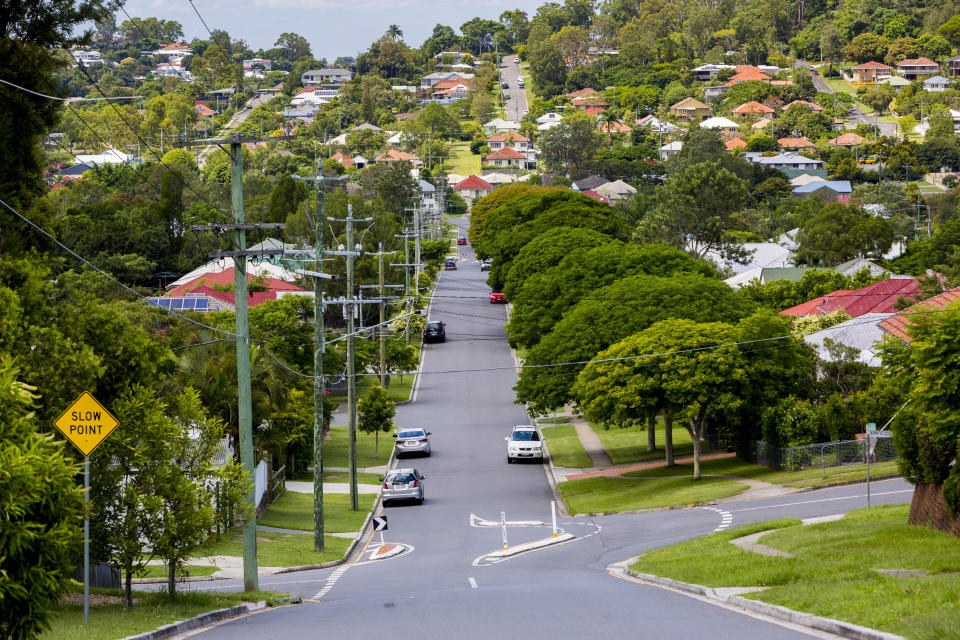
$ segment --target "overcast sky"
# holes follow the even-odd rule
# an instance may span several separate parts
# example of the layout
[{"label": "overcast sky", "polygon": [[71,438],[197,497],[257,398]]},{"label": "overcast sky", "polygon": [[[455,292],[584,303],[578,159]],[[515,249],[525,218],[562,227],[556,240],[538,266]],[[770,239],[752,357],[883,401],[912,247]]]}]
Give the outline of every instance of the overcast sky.
[{"label": "overcast sky", "polygon": [[[521,8],[532,16],[543,0],[215,0],[194,0],[197,8],[211,29],[225,29],[234,38],[244,39],[252,49],[272,48],[280,33],[292,31],[307,38],[316,57],[326,57],[331,63],[337,56],[356,56],[384,33],[388,25],[397,24],[402,29],[405,41],[412,46],[420,46],[438,23],[448,25],[459,31],[459,26],[474,16],[496,20],[503,10]],[[127,0],[125,6],[128,13],[135,18],[155,17],[175,20],[181,23],[188,41],[195,37],[208,38],[206,31],[187,0]],[[126,19],[122,12],[118,12],[117,24]]]}]

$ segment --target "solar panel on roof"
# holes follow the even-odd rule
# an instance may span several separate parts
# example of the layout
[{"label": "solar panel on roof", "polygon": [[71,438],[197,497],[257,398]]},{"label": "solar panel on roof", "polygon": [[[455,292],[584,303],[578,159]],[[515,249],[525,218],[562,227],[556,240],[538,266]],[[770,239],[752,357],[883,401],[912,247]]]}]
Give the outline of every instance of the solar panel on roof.
[{"label": "solar panel on roof", "polygon": [[171,308],[171,303],[172,305],[173,300],[169,299],[161,299],[160,301],[159,299],[160,306],[163,308]]},{"label": "solar panel on roof", "polygon": [[184,301],[183,299],[178,298],[171,300],[171,308],[177,310],[182,310]]},{"label": "solar panel on roof", "polygon": [[208,300],[205,298],[201,298],[196,300],[196,310],[200,311],[204,311],[208,310]]}]

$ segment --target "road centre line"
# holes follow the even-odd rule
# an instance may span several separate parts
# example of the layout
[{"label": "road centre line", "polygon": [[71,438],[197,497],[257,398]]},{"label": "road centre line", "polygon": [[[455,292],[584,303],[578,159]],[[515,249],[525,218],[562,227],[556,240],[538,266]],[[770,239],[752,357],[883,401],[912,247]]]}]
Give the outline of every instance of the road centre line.
[{"label": "road centre line", "polygon": [[471,588],[476,589],[478,588],[477,580],[472,576],[468,578],[469,585],[470,583]]},{"label": "road centre line", "polygon": [[[794,506],[804,504],[809,504],[834,501],[856,499],[862,499],[866,497],[866,494],[858,494],[860,495],[838,497],[815,500],[799,501],[790,503],[786,503],[748,508],[734,510],[734,512],[740,512]],[[905,493],[912,493],[913,489],[901,490],[885,492],[872,492],[873,496],[891,495]]]}]

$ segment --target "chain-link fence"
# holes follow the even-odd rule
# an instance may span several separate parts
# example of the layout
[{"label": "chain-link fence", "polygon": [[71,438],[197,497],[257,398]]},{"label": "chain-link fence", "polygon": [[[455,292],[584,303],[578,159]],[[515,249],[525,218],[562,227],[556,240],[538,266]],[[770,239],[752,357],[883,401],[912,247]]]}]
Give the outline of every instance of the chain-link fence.
[{"label": "chain-link fence", "polygon": [[822,468],[825,476],[827,467],[865,464],[868,460],[873,463],[897,460],[897,452],[890,433],[885,431],[860,440],[829,442],[783,448],[776,447],[762,441],[757,441],[756,445],[757,463],[775,470],[795,471],[812,468]]}]

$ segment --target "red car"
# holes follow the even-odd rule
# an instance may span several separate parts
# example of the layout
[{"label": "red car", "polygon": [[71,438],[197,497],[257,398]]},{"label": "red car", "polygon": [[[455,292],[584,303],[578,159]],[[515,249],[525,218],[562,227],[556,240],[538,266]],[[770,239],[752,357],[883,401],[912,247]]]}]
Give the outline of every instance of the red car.
[{"label": "red car", "polygon": [[460,245],[465,245],[467,244],[467,240],[465,237],[461,236],[457,238],[457,244]]},{"label": "red car", "polygon": [[504,294],[499,292],[491,292],[489,297],[490,303],[506,303],[507,301]]}]

